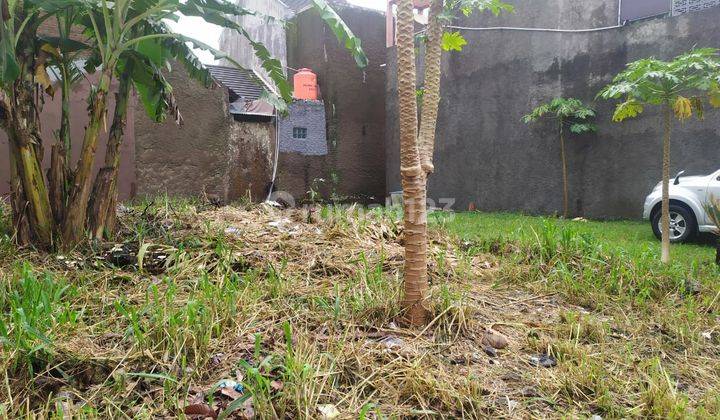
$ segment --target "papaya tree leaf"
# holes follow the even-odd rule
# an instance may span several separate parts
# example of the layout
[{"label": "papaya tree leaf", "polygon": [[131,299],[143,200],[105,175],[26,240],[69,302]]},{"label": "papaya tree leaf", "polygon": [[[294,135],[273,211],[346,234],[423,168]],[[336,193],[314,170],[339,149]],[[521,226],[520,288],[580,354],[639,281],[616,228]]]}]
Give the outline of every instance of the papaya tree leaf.
[{"label": "papaya tree leaf", "polygon": [[445,51],[462,51],[463,47],[468,44],[460,32],[456,31],[454,32],[444,32],[442,36],[442,49]]},{"label": "papaya tree leaf", "polygon": [[617,106],[613,115],[613,122],[620,122],[625,120],[625,119],[637,117],[637,116],[644,111],[644,107],[642,103],[634,100],[627,100]]}]

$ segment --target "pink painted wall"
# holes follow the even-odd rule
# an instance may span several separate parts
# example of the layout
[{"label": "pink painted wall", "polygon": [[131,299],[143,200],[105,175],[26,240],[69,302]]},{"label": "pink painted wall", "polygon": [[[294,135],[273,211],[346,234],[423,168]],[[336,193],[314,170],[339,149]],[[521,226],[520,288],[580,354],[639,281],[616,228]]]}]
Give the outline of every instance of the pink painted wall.
[{"label": "pink painted wall", "polygon": [[[121,162],[119,176],[119,187],[120,199],[124,200],[134,196],[135,188],[135,155],[134,110],[132,105],[136,100],[131,99],[128,114],[128,122],[123,143],[121,147]],[[84,131],[89,119],[87,112],[87,98],[91,83],[87,80],[83,80],[74,87],[71,108],[72,112],[71,121],[71,131],[73,142],[73,148],[72,152],[73,166],[77,161],[83,139]],[[60,93],[57,92],[54,99],[47,96],[41,115],[42,132],[44,141],[53,140],[44,145],[44,158],[43,163],[45,168],[49,167],[51,145],[54,140],[53,132],[59,130],[61,107]],[[9,153],[7,137],[4,131],[0,130],[0,196],[5,197],[9,194]],[[104,159],[108,131],[111,125],[115,102],[114,94],[112,94],[109,103],[107,127],[103,130],[95,161],[95,171],[99,169]],[[115,81],[110,92],[115,92],[117,88]],[[90,76],[90,80],[95,81],[96,77]]]}]

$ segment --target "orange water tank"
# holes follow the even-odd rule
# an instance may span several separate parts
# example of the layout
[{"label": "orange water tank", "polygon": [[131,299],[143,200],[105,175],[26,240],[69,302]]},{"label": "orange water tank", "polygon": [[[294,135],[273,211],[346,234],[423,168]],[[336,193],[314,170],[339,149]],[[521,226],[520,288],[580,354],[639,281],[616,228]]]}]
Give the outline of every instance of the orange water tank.
[{"label": "orange water tank", "polygon": [[301,68],[294,76],[293,82],[294,86],[294,93],[293,95],[295,99],[306,100],[318,100],[318,96],[317,75],[307,68]]}]

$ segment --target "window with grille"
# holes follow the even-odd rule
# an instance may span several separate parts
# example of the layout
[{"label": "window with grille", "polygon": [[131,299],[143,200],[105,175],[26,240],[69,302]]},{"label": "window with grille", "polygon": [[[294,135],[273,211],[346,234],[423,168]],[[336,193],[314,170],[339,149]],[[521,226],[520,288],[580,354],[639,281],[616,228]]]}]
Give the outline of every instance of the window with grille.
[{"label": "window with grille", "polygon": [[296,139],[306,139],[307,137],[307,128],[303,127],[293,127],[293,138]]}]

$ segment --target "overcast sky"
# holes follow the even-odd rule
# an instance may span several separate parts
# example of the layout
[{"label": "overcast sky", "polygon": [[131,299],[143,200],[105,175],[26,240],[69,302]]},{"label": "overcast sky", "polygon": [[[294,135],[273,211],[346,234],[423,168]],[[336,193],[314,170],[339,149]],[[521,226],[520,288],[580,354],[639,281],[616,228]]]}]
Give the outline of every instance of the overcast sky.
[{"label": "overcast sky", "polygon": [[[194,38],[207,44],[215,48],[219,48],[219,38],[222,31],[219,27],[206,23],[199,18],[189,17],[183,17],[177,23],[173,22],[167,22],[172,26],[174,30],[187,36]],[[385,10],[386,6],[386,0],[346,0],[350,3],[365,7],[381,10]],[[196,51],[196,53],[205,64],[210,64],[214,63],[214,59],[210,53],[203,51]]]}]

